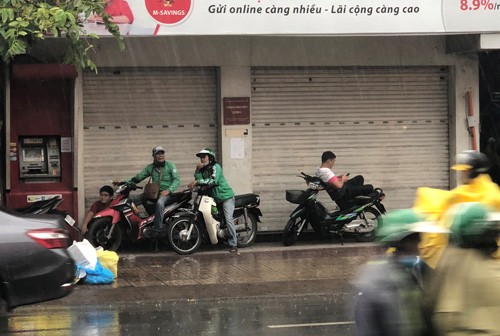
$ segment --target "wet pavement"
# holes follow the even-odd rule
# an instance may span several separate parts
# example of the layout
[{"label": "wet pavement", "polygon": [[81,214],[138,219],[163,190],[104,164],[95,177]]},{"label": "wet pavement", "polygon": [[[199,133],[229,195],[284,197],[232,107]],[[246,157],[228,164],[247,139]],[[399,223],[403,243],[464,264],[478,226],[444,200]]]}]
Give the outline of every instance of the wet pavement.
[{"label": "wet pavement", "polygon": [[367,261],[383,251],[374,243],[348,243],[344,244],[313,242],[298,242],[295,246],[285,247],[278,243],[260,243],[248,248],[239,250],[239,255],[231,254],[226,248],[209,246],[191,255],[181,256],[171,251],[151,252],[143,251],[123,252],[119,253],[118,277],[112,285],[86,285],[78,284],[72,294],[64,298],[34,306],[42,307],[67,305],[113,305],[125,302],[185,301],[263,296],[278,296],[325,293],[336,291],[348,291],[358,268]]},{"label": "wet pavement", "polygon": [[232,254],[221,246],[206,246],[192,255],[180,256],[169,250],[154,252],[143,248],[127,249],[119,253],[118,277],[112,285],[78,285],[69,296],[55,300],[17,308],[0,320],[0,335],[85,336],[172,335],[206,335],[223,336],[244,335],[301,336],[352,335],[355,328],[352,316],[352,306],[355,296],[351,283],[361,265],[383,252],[379,246],[369,243],[345,243],[305,241],[287,248],[279,243],[259,243],[240,251],[239,255]]}]

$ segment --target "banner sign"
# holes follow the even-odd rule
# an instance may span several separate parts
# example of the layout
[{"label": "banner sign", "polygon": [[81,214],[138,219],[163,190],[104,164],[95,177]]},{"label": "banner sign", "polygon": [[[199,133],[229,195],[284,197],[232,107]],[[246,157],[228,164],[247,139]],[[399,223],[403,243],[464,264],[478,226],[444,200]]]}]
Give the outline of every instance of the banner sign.
[{"label": "banner sign", "polygon": [[[117,19],[123,35],[290,35],[380,35],[470,33],[500,32],[500,0],[127,0],[107,0],[110,4],[107,8],[108,13]],[[102,35],[108,35],[101,23],[91,19],[85,23],[85,30]]]}]

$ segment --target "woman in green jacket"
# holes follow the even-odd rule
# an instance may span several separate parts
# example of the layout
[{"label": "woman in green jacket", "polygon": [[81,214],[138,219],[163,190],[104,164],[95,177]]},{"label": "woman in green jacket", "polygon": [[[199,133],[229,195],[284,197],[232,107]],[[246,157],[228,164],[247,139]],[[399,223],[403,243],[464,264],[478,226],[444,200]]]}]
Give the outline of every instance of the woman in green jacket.
[{"label": "woman in green jacket", "polygon": [[189,188],[193,189],[195,185],[204,186],[216,185],[212,190],[212,196],[217,203],[221,203],[230,237],[228,241],[231,253],[237,253],[237,237],[233,215],[235,204],[234,193],[224,177],[221,166],[215,161],[215,153],[209,148],[205,148],[195,155],[200,158],[200,162],[197,164],[194,176],[195,180],[189,184]]}]

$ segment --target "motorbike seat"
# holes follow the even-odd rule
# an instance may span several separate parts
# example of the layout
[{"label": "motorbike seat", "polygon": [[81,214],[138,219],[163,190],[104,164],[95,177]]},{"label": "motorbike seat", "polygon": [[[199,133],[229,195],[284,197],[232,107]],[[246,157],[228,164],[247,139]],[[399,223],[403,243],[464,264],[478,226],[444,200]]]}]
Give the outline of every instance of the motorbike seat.
[{"label": "motorbike seat", "polygon": [[171,193],[171,197],[170,198],[168,202],[167,200],[167,204],[171,204],[180,200],[187,195],[186,194],[185,192],[174,192],[176,193]]},{"label": "motorbike seat", "polygon": [[368,196],[356,196],[354,200],[357,205],[363,205],[368,203],[372,201],[373,199],[372,197]]},{"label": "motorbike seat", "polygon": [[385,195],[382,190],[383,189],[377,188],[375,189],[373,190],[375,191],[373,191],[368,195],[367,196],[373,199],[380,197]]},{"label": "motorbike seat", "polygon": [[32,213],[43,208],[45,208],[49,207],[61,198],[58,196],[54,196],[54,197],[44,200],[37,201],[30,205],[24,207],[13,209],[16,211],[22,213]]},{"label": "motorbike seat", "polygon": [[240,195],[235,196],[235,208],[243,207],[243,206],[251,204],[256,202],[259,200],[259,196],[255,194],[251,193],[246,194]]}]

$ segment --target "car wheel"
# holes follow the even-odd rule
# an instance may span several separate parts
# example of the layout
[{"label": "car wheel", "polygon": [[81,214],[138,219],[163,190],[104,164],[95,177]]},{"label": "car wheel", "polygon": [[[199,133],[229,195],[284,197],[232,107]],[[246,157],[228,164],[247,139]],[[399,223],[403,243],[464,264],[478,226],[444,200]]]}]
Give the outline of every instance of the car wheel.
[{"label": "car wheel", "polygon": [[0,316],[6,316],[9,311],[8,304],[7,302],[1,294],[0,297]]}]

